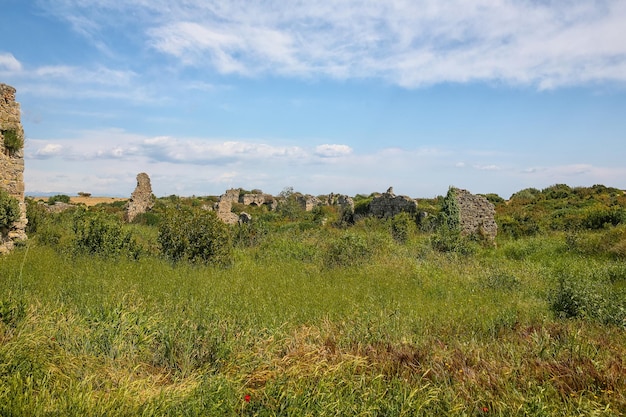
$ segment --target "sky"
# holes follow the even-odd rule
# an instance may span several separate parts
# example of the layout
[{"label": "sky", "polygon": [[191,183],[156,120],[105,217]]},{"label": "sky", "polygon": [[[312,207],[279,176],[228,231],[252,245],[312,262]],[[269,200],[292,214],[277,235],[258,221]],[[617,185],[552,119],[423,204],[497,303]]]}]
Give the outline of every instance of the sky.
[{"label": "sky", "polygon": [[129,196],[135,188],[137,173],[147,172],[156,196],[221,195],[227,188],[259,189],[275,195],[287,187],[308,194],[368,194],[393,188],[396,194],[426,199],[445,194],[451,185],[477,193],[495,193],[505,198],[527,187],[542,189],[552,185],[589,186],[597,183],[626,190],[626,0],[254,0],[0,0],[0,82],[15,86],[25,132],[25,181],[27,194],[88,192],[95,196]]}]

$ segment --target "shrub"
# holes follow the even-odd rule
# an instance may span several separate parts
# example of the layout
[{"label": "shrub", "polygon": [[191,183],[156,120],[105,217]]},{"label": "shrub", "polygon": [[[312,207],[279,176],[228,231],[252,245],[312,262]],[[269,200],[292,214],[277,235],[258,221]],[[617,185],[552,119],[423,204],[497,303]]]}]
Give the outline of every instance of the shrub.
[{"label": "shrub", "polygon": [[123,229],[120,221],[117,217],[104,214],[105,213],[88,213],[81,209],[74,215],[73,228],[75,235],[73,242],[74,252],[79,253],[93,255],[97,255],[108,258],[124,255],[134,259],[139,258],[140,250],[130,232]]},{"label": "shrub", "polygon": [[569,197],[572,193],[572,189],[565,184],[556,184],[542,190],[541,192],[545,197],[547,199],[564,199]]},{"label": "shrub", "polygon": [[280,202],[278,207],[278,211],[283,217],[293,221],[301,219],[304,217],[305,211],[301,204],[298,201],[298,197],[299,193],[294,192],[293,187],[287,187],[279,194],[280,198]]},{"label": "shrub", "polygon": [[529,201],[533,201],[538,198],[541,194],[541,191],[535,188],[528,188],[521,190],[513,194],[510,198],[511,201],[516,200]]},{"label": "shrub", "polygon": [[13,155],[24,147],[24,141],[22,136],[15,130],[3,130],[2,133],[4,140],[4,144],[5,148],[9,155]]},{"label": "shrub", "polygon": [[505,216],[498,219],[498,224],[500,233],[505,234],[517,239],[518,238],[529,236],[534,236],[538,234],[540,230],[539,226],[533,217],[526,213],[516,214],[512,216]]},{"label": "shrub", "polygon": [[493,204],[495,205],[503,203],[505,203],[505,200],[497,194],[493,193],[489,193],[483,195],[485,198]]},{"label": "shrub", "polygon": [[354,214],[357,215],[364,216],[368,214],[369,214],[369,206],[374,197],[370,196],[370,197],[356,196],[354,202],[355,202],[354,209]]},{"label": "shrub", "polygon": [[390,221],[390,227],[392,236],[396,242],[404,244],[408,241],[411,234],[415,228],[415,220],[409,213],[403,212],[393,217]]},{"label": "shrub", "polygon": [[456,232],[460,231],[460,210],[458,206],[456,199],[456,193],[454,188],[450,187],[446,196],[443,200],[440,215],[441,222],[439,223],[444,227],[444,223],[450,231]]},{"label": "shrub", "polygon": [[595,279],[591,276],[578,275],[563,271],[557,271],[558,277],[556,286],[549,294],[550,309],[559,318],[580,318],[592,320],[607,324],[622,326],[626,326],[626,298],[623,290],[618,290],[614,287]]},{"label": "shrub", "polygon": [[48,202],[49,205],[53,205],[57,202],[60,202],[68,204],[70,203],[70,197],[67,195],[60,194],[53,196],[49,197]]},{"label": "shrub", "polygon": [[435,221],[436,226],[436,230],[431,239],[431,244],[434,249],[443,252],[455,252],[466,255],[475,252],[476,248],[470,238],[461,235],[460,224],[460,211],[456,200],[455,189],[450,187],[446,196],[442,202],[442,208]]},{"label": "shrub", "polygon": [[43,205],[31,198],[28,198],[25,200],[26,204],[26,214],[28,221],[26,228],[26,233],[35,233],[44,221],[47,215],[46,209],[43,206]]},{"label": "shrub", "polygon": [[228,267],[233,261],[233,251],[232,238],[228,226],[218,219],[214,212],[188,209],[187,210],[173,209],[166,213],[160,225],[158,239],[162,254],[167,258],[175,262],[185,260],[196,263],[205,263]]},{"label": "shrub", "polygon": [[366,260],[371,256],[373,252],[364,236],[354,233],[348,233],[331,241],[326,249],[324,259],[325,265],[329,267],[346,266],[354,266]]},{"label": "shrub", "polygon": [[626,209],[619,207],[595,207],[585,210],[582,221],[582,226],[588,229],[601,229],[608,225],[611,226],[615,226],[621,223],[624,223],[626,219]]},{"label": "shrub", "polygon": [[234,244],[240,247],[251,247],[259,244],[268,233],[268,226],[266,222],[253,219],[251,222],[247,223],[238,224],[234,226]]},{"label": "shrub", "polygon": [[0,188],[0,229],[9,229],[14,222],[18,221],[21,215],[21,211],[19,206],[19,202],[5,191]]}]

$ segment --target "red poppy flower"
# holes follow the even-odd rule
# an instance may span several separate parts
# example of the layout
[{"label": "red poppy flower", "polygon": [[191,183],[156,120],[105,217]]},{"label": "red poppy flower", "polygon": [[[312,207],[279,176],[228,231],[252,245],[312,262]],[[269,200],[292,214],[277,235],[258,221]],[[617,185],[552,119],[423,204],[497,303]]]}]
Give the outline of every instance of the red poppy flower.
[{"label": "red poppy flower", "polygon": [[244,396],[244,401],[248,403],[250,402],[251,398],[251,397],[249,394]]},{"label": "red poppy flower", "polygon": [[486,413],[489,412],[489,408],[487,407],[483,407],[482,410],[482,412]]}]

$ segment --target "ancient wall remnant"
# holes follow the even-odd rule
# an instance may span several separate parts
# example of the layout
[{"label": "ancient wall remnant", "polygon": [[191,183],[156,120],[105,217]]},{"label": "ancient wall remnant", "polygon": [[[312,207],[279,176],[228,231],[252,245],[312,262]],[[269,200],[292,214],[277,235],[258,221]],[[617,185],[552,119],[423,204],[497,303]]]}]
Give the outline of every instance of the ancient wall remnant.
[{"label": "ancient wall remnant", "polygon": [[131,222],[139,215],[151,210],[155,203],[155,199],[152,191],[150,177],[145,173],[139,173],[136,178],[137,180],[137,185],[134,191],[131,195],[130,199],[126,207],[126,221]]},{"label": "ancient wall remnant", "polygon": [[369,205],[369,212],[370,214],[380,218],[390,218],[402,212],[406,212],[412,214],[416,213],[417,209],[417,202],[409,197],[405,196],[396,196],[391,186],[387,191],[381,195],[372,199]]},{"label": "ancient wall remnant", "polygon": [[23,152],[24,146],[24,133],[20,118],[20,106],[15,100],[16,89],[0,82],[0,187],[18,201],[21,213],[19,220],[13,223],[8,230],[0,231],[0,253],[8,252],[13,248],[14,242],[27,239],[25,231],[27,222],[24,195],[24,157]]},{"label": "ancient wall remnant", "polygon": [[484,237],[490,242],[494,242],[497,234],[497,225],[495,219],[495,206],[484,197],[479,195],[474,195],[466,190],[455,188],[454,193],[457,204],[459,208],[460,228],[462,235],[468,235],[477,234]]},{"label": "ancient wall remnant", "polygon": [[219,218],[224,222],[228,224],[236,224],[239,220],[239,216],[231,211],[233,203],[239,202],[240,188],[228,190],[220,196],[220,200],[215,206],[215,210],[218,218]]},{"label": "ancient wall remnant", "polygon": [[243,195],[239,197],[239,203],[241,203],[248,206],[248,205],[252,205],[261,206],[266,203],[265,202],[265,195],[261,193],[249,193]]},{"label": "ancient wall remnant", "polygon": [[317,197],[307,194],[308,195],[296,194],[296,200],[301,207],[306,211],[312,211],[316,207],[322,205],[322,203]]}]

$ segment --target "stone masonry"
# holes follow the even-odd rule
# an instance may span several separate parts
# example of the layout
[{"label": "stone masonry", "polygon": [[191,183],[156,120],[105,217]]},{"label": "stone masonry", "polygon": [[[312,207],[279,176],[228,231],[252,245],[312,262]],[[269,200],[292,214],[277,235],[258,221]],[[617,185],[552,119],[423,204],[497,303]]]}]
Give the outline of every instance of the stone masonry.
[{"label": "stone masonry", "polygon": [[135,219],[137,215],[142,214],[152,209],[155,203],[155,198],[152,192],[150,177],[145,173],[139,173],[136,178],[137,180],[137,185],[134,191],[131,195],[130,199],[126,207],[126,221],[131,222]]},{"label": "stone masonry", "polygon": [[240,188],[227,190],[224,194],[220,196],[220,199],[215,208],[217,216],[220,219],[225,223],[230,224],[236,224],[239,220],[239,216],[231,211],[233,203],[238,203],[239,201]]},{"label": "stone masonry", "polygon": [[15,152],[11,152],[5,147],[4,136],[7,132],[13,132],[24,141],[24,133],[20,118],[20,106],[15,100],[16,91],[13,87],[0,83],[0,187],[17,200],[21,209],[21,218],[8,229],[0,232],[0,253],[6,253],[12,249],[15,241],[23,240],[27,238],[25,231],[27,222],[24,195],[24,160],[23,147]]},{"label": "stone masonry", "polygon": [[489,242],[494,243],[497,233],[497,225],[495,219],[495,206],[484,197],[479,195],[474,195],[466,190],[455,188],[455,197],[459,208],[460,222],[460,227],[462,235],[469,235],[476,234],[485,237]]},{"label": "stone masonry", "polygon": [[380,218],[390,218],[402,212],[406,212],[411,214],[415,214],[417,210],[417,202],[409,197],[405,196],[396,196],[391,186],[387,191],[378,197],[376,197],[369,203],[369,213]]}]

